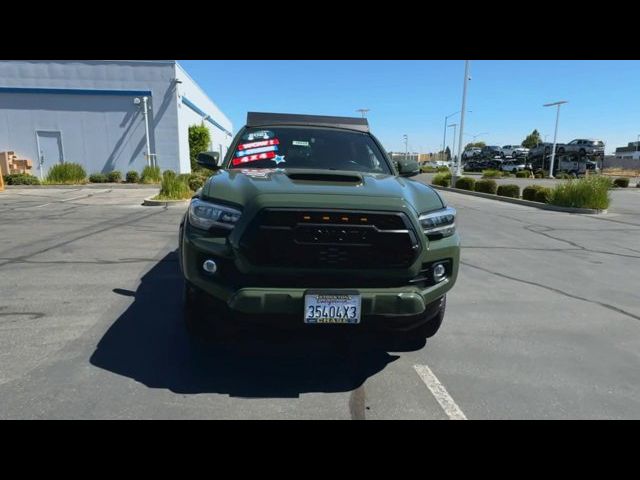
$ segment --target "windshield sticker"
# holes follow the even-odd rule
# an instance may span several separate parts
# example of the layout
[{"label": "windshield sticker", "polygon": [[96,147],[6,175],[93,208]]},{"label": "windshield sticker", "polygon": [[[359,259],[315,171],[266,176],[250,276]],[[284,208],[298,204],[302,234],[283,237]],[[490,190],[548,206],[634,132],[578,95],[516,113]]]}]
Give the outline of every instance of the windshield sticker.
[{"label": "windshield sticker", "polygon": [[277,145],[279,144],[279,141],[276,137],[275,139],[259,141],[250,143],[240,144],[238,145],[237,150],[246,150],[254,148]]},{"label": "windshield sticker", "polygon": [[263,130],[265,131],[260,131],[252,132],[247,134],[242,137],[243,140],[252,141],[259,139],[266,140],[270,139],[274,137],[274,133],[271,131]]},{"label": "windshield sticker", "polygon": [[269,152],[261,153],[247,156],[240,158],[235,158],[231,161],[233,166],[237,166],[246,163],[255,161],[272,159],[276,156],[275,152],[271,151]]},{"label": "windshield sticker", "polygon": [[259,148],[255,148],[236,152],[236,156],[239,157],[255,154],[267,152],[273,152],[278,150],[278,146],[276,145],[272,145],[274,146],[270,146]]},{"label": "windshield sticker", "polygon": [[294,141],[296,140],[292,141],[292,145],[299,146],[304,146],[308,147],[310,146],[309,142],[305,141]]},{"label": "windshield sticker", "polygon": [[276,155],[273,159],[277,166],[278,165],[281,163],[285,163],[286,162],[285,157],[284,155]]}]

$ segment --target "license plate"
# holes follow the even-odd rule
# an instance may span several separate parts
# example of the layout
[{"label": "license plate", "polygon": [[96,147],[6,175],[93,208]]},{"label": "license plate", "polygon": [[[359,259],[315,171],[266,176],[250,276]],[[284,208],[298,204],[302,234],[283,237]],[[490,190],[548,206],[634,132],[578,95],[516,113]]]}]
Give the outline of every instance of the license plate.
[{"label": "license plate", "polygon": [[351,291],[340,291],[336,292],[305,292],[304,319],[304,323],[311,324],[356,324],[360,323],[361,311],[361,294]]}]

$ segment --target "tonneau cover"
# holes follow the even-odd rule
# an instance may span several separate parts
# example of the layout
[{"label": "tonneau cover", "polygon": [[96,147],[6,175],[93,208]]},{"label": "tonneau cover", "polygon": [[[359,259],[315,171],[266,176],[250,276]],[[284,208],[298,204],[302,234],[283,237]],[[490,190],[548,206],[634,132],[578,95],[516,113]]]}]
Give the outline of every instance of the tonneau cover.
[{"label": "tonneau cover", "polygon": [[283,125],[324,126],[354,130],[362,132],[369,132],[369,127],[367,118],[328,116],[276,113],[252,112],[248,112],[247,117],[247,127],[255,127]]}]

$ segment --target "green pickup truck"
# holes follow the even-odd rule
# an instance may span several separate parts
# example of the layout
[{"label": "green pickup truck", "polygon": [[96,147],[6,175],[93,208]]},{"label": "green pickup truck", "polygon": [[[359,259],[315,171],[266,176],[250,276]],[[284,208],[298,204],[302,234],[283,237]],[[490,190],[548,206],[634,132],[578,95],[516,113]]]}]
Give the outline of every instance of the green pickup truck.
[{"label": "green pickup truck", "polygon": [[215,171],[193,198],[179,228],[179,263],[184,276],[184,317],[191,333],[245,320],[260,321],[267,325],[286,325],[309,329],[338,328],[353,331],[375,330],[392,331],[422,339],[434,336],[443,321],[447,293],[456,281],[459,264],[460,241],[455,225],[456,212],[431,187],[403,176],[414,173],[399,171],[370,131],[366,118],[316,116],[249,112],[246,125],[238,132],[223,160],[217,152],[200,153],[198,163]]}]

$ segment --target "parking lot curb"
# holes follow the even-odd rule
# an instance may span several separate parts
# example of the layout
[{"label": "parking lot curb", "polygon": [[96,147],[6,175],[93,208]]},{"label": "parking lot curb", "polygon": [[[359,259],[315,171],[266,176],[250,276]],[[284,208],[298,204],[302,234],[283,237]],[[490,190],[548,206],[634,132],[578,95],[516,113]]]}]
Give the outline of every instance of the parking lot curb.
[{"label": "parking lot curb", "polygon": [[448,187],[444,187],[436,185],[429,185],[435,189],[447,191],[494,200],[537,208],[546,210],[578,214],[606,214],[608,210],[591,209],[583,208],[563,207],[526,200],[500,196],[496,195]]},{"label": "parking lot curb", "polygon": [[183,200],[155,200],[151,197],[147,197],[149,198],[145,198],[142,205],[145,206],[162,206],[166,207],[178,205],[186,205],[191,199]]}]

